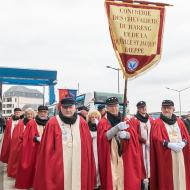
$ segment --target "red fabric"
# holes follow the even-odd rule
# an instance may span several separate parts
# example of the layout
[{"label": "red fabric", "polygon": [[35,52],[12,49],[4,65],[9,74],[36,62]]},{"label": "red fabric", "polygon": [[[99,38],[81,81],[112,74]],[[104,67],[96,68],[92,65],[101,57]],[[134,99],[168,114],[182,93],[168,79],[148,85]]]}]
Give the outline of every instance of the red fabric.
[{"label": "red fabric", "polygon": [[15,187],[19,189],[28,189],[32,187],[33,185],[33,181],[35,173],[36,163],[36,161],[38,153],[39,146],[40,144],[34,141],[34,137],[39,135],[37,128],[37,125],[35,120],[32,120],[27,123],[27,124],[23,134],[23,141],[20,159],[18,167],[18,169],[16,177],[16,182]]},{"label": "red fabric", "polygon": [[16,175],[18,167],[19,161],[19,157],[22,145],[22,140],[21,138],[23,133],[24,127],[24,125],[23,120],[19,120],[18,124],[17,124],[13,130],[12,135],[10,147],[10,153],[8,162],[7,171],[8,176],[11,177],[16,178]]},{"label": "red fabric", "polygon": [[[155,120],[154,124],[151,130],[151,134],[150,165],[151,172],[150,183],[150,190],[174,190],[173,184],[172,165],[172,158],[171,151],[170,149],[163,146],[163,140],[165,140],[169,141],[169,139],[167,131],[163,122],[159,117],[157,120]],[[186,176],[186,190],[190,190],[190,177],[189,179],[190,173],[190,141],[189,137],[188,132],[183,122],[179,119],[177,120],[181,133],[182,139],[188,140],[188,144],[184,147],[183,151]]]},{"label": "red fabric", "polygon": [[[137,132],[140,145],[143,144],[147,143],[146,142],[146,140],[145,139],[141,137],[140,126],[140,122],[135,116],[131,118],[130,121],[136,132]],[[144,164],[143,155],[143,151],[142,146],[140,146],[141,162],[141,167],[142,177],[140,178],[145,179],[146,177],[146,170]],[[154,121],[153,120],[150,116],[149,119],[151,126],[152,126]]]},{"label": "red fabric", "polygon": [[8,163],[9,155],[10,151],[11,137],[11,132],[12,122],[12,118],[8,119],[10,120],[7,120],[6,126],[4,134],[3,142],[2,147],[0,158],[0,162],[1,161],[5,163]]},{"label": "red fabric", "polygon": [[[52,117],[47,124],[46,128],[45,128],[40,147],[36,173],[34,181],[34,190],[64,190],[64,174],[63,155],[62,138],[62,134],[61,129],[57,121],[56,117]],[[81,190],[92,190],[94,186],[95,172],[95,164],[93,154],[92,145],[92,141],[87,123],[80,116],[80,125],[81,147]]]},{"label": "red fabric", "polygon": [[63,98],[71,96],[69,94],[69,90],[67,89],[59,89],[59,103]]},{"label": "red fabric", "polygon": [[[141,172],[140,167],[141,169],[140,163],[141,165],[140,158],[140,151],[137,133],[135,131],[133,127],[131,127],[131,123],[127,120],[127,122],[130,126],[127,130],[130,134],[130,140],[128,141],[122,141],[123,152],[122,156],[124,165],[124,190],[136,190],[140,189],[141,185]],[[106,118],[104,116],[99,123],[98,128],[98,141],[97,139],[98,147],[98,154],[99,164],[100,174],[101,186],[101,190],[113,190],[112,181],[111,163],[110,158],[111,143],[107,140],[106,133],[111,127],[111,126]]]}]

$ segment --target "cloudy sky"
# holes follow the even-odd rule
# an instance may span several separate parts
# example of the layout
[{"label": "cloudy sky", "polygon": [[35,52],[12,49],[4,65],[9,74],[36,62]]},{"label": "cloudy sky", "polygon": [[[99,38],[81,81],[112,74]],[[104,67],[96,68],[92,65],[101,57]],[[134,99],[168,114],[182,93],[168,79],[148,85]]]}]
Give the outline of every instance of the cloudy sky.
[{"label": "cloudy sky", "polygon": [[[77,88],[78,82],[81,93],[90,91],[117,92],[117,72],[106,68],[106,64],[118,68],[118,63],[114,53],[110,39],[103,0],[74,0],[70,1],[64,0],[0,0],[0,67],[14,67],[44,69],[54,70],[58,70],[58,83],[56,88]],[[167,7],[163,45],[163,53],[161,62],[154,68],[145,74],[135,79],[128,82],[128,96],[131,112],[135,111],[136,102],[143,99],[147,102],[149,111],[159,111],[162,99],[171,99],[175,101],[176,109],[179,109],[178,93],[173,91],[168,90],[164,87],[174,88],[179,90],[190,86],[190,35],[189,10],[190,2],[186,0],[166,0],[161,2],[171,3],[175,7]],[[186,111],[190,109],[190,89],[181,92],[182,110]],[[122,92],[125,84],[121,73],[120,82],[120,88]],[[8,88],[5,85],[4,89]]]}]

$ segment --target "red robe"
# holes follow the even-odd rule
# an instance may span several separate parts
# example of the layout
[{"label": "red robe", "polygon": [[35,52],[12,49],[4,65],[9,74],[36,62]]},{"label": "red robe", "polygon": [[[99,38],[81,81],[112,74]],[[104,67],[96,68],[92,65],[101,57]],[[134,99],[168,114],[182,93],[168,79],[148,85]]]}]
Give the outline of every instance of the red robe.
[{"label": "red robe", "polygon": [[[126,140],[122,141],[123,152],[122,156],[123,160],[124,174],[124,190],[139,190],[141,187],[141,171],[140,150],[137,133],[135,131],[133,127],[131,127],[129,120],[126,120],[127,122],[130,126],[127,130],[130,134],[130,139],[126,141]],[[98,125],[97,129],[98,135],[97,144],[98,142],[98,154],[99,164],[100,174],[101,186],[101,190],[113,190],[112,181],[111,161],[110,159],[111,149],[111,145],[110,141],[107,140],[106,133],[111,127],[110,123],[109,122],[105,116],[104,118],[102,118]]]},{"label": "red robe", "polygon": [[[56,118],[57,117],[52,117],[48,122],[45,128],[40,147],[35,178],[34,181],[34,190],[64,190],[64,166],[63,153],[62,138],[62,134],[61,129]],[[95,183],[95,164],[93,154],[92,145],[92,141],[88,125],[84,119],[80,117],[80,124],[81,150],[81,190],[93,190]]]},{"label": "red robe", "polygon": [[35,142],[34,139],[35,136],[40,136],[37,129],[37,124],[35,120],[32,120],[28,122],[23,134],[23,140],[21,154],[17,172],[16,179],[15,187],[19,189],[28,189],[32,187],[33,185],[33,180],[35,175],[36,161],[38,153],[38,151],[40,143]]},{"label": "red robe", "polygon": [[[140,129],[140,122],[135,116],[131,118],[130,121],[136,132],[137,132],[140,145],[143,144],[147,143],[146,142],[146,140],[142,138],[140,132],[141,134]],[[143,159],[143,151],[142,146],[140,146],[141,160],[141,167],[142,177],[140,178],[145,179],[146,177],[146,172]],[[154,121],[153,120],[150,116],[149,119],[149,121],[151,126],[152,126]]]},{"label": "red robe", "polygon": [[10,177],[16,178],[16,174],[17,172],[18,166],[20,155],[20,153],[22,145],[22,138],[24,127],[24,125],[23,120],[19,120],[18,124],[17,124],[13,130],[12,135],[11,141],[10,144],[10,152],[8,162],[7,171],[7,175]]},{"label": "red robe", "polygon": [[7,120],[6,126],[4,134],[3,142],[2,147],[0,158],[0,162],[1,161],[5,163],[8,163],[9,155],[10,151],[11,137],[12,120],[12,119],[11,117],[9,120]]},{"label": "red robe", "polygon": [[[169,141],[169,139],[167,131],[163,122],[159,117],[154,123],[153,127],[151,129],[150,161],[150,175],[151,173],[150,180],[150,190],[173,190],[173,181],[172,162],[172,158],[171,151],[169,148],[165,148],[163,145],[163,140]],[[177,120],[178,126],[179,126],[182,138],[188,141],[188,144],[183,148],[184,162],[185,167],[186,183],[186,190],[190,190],[190,141],[189,137],[188,132],[182,120],[178,119]]]}]

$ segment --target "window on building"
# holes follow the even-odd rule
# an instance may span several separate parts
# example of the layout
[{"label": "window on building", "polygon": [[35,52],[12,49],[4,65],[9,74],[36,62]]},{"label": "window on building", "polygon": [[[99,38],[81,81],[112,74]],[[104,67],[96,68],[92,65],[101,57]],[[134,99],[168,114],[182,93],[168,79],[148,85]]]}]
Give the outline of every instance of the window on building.
[{"label": "window on building", "polygon": [[15,102],[17,102],[17,98],[15,98]]},{"label": "window on building", "polygon": [[12,102],[12,98],[7,98],[7,102]]},{"label": "window on building", "polygon": [[7,108],[12,108],[12,104],[7,104]]}]

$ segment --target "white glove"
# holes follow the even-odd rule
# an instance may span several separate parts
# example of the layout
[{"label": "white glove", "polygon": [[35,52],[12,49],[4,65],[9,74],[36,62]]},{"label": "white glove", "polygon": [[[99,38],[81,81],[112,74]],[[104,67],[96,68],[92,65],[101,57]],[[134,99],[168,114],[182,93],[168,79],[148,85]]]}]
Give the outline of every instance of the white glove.
[{"label": "white glove", "polygon": [[97,136],[97,132],[90,132],[91,134],[92,139],[96,138]]},{"label": "white glove", "polygon": [[39,142],[41,142],[41,137],[36,137],[36,140]]},{"label": "white glove", "polygon": [[126,131],[120,131],[117,133],[117,137],[121,139],[128,139],[126,140],[130,139],[130,133]]},{"label": "white glove", "polygon": [[149,178],[148,180],[147,178],[143,180],[144,186],[144,190],[148,190],[149,182]]},{"label": "white glove", "polygon": [[95,123],[97,126],[99,122],[98,119],[95,119]]},{"label": "white glove", "polygon": [[120,123],[108,130],[106,134],[108,140],[110,140],[116,135],[117,135],[118,132],[128,128],[130,126],[125,123],[127,122],[120,122]]},{"label": "white glove", "polygon": [[130,125],[126,124],[126,122],[121,122],[115,126],[119,131],[121,131],[128,128],[129,126]]},{"label": "white glove", "polygon": [[173,143],[169,142],[167,146],[167,147],[176,152],[178,152],[182,150],[183,148],[181,144],[179,143]]},{"label": "white glove", "polygon": [[181,147],[182,150],[186,145],[186,143],[182,141],[178,143]]}]

